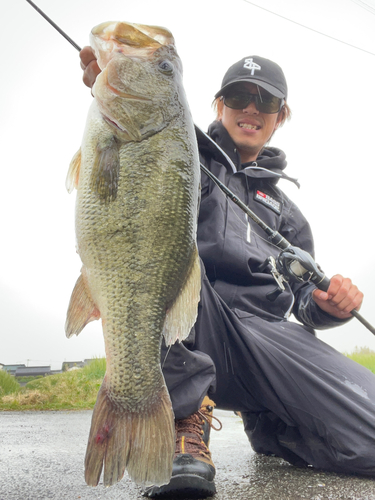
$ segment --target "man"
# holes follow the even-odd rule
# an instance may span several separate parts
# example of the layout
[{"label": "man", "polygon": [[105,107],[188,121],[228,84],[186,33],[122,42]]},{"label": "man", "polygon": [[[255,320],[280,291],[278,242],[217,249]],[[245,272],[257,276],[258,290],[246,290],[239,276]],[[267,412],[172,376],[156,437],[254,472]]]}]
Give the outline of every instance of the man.
[{"label": "man", "polygon": [[[208,448],[213,406],[241,412],[247,435],[255,451],[279,456],[298,466],[312,465],[330,471],[375,475],[375,376],[316,338],[313,331],[339,325],[351,318],[351,310],[360,308],[364,296],[350,280],[339,275],[334,276],[327,292],[318,291],[312,283],[287,284],[284,293],[275,294],[276,283],[269,269],[262,265],[269,256],[277,256],[280,250],[270,243],[262,229],[248,220],[240,209],[232,203],[206,175],[202,174],[200,211],[198,225],[198,244],[202,265],[202,289],[197,321],[187,340],[162,351],[163,372],[170,393],[176,420],[176,449],[171,482],[166,486],[149,488],[144,494],[151,497],[191,495],[204,497],[215,493],[215,468]],[[273,62],[257,56],[248,56],[228,68],[216,97],[217,120],[209,127],[209,137],[197,131],[201,162],[272,228],[278,231],[293,245],[314,255],[313,240],[308,222],[277,185],[279,178],[291,180],[284,172],[286,165],[285,154],[279,149],[266,147],[271,137],[290,115],[287,99],[287,84],[281,68]],[[91,49],[86,48],[80,53],[85,85],[92,86],[99,71]],[[288,322],[292,312],[300,323]],[[215,143],[225,152],[229,159],[216,147]]]}]

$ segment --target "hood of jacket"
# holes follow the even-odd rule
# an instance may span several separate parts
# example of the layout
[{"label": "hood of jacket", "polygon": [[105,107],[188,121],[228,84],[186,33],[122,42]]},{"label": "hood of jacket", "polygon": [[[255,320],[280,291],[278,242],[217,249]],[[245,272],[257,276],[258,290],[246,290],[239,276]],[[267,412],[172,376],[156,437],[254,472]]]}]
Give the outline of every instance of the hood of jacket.
[{"label": "hood of jacket", "polygon": [[228,169],[230,166],[233,171],[240,171],[249,176],[249,177],[267,179],[275,184],[281,178],[294,182],[299,188],[298,180],[286,175],[284,171],[287,165],[286,156],[282,150],[274,147],[267,147],[262,150],[256,161],[241,164],[240,156],[235,144],[226,129],[220,121],[215,121],[208,127],[208,134],[209,138],[204,136],[203,132],[197,129],[197,136],[200,150],[205,152],[222,162],[223,158],[221,153],[214,143],[225,152],[230,161],[225,163]]}]

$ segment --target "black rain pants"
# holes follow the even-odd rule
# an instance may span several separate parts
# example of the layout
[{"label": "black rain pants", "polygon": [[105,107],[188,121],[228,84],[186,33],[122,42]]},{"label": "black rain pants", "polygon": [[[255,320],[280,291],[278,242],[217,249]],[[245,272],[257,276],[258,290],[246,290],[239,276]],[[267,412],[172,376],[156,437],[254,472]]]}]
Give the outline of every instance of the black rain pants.
[{"label": "black rain pants", "polygon": [[217,294],[204,275],[196,325],[186,341],[161,350],[163,371],[177,419],[185,418],[199,409],[206,392],[220,409],[241,411],[247,435],[255,451],[281,457],[296,465],[309,465],[329,471],[375,475],[375,375],[365,368],[354,362],[315,337],[311,330],[299,324],[287,321],[271,322],[244,312],[230,309]]}]

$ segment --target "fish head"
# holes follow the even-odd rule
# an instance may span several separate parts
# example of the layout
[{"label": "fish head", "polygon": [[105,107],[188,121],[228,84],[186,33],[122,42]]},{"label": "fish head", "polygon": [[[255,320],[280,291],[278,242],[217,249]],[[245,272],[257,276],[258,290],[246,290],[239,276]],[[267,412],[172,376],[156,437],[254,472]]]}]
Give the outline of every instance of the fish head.
[{"label": "fish head", "polygon": [[93,88],[93,93],[104,119],[114,128],[115,132],[122,140],[140,141],[160,131],[183,112],[182,108],[186,103],[182,83],[182,65],[176,50],[172,34],[166,28],[121,22],[107,22],[96,27],[91,31],[90,43],[96,55],[101,72],[98,77]]}]

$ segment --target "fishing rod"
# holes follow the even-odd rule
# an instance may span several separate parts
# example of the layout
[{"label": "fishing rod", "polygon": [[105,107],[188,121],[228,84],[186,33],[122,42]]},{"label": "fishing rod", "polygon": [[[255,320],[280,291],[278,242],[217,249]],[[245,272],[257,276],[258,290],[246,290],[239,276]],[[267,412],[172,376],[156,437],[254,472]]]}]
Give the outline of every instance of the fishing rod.
[{"label": "fishing rod", "polygon": [[80,52],[81,50],[80,46],[73,41],[65,32],[48,17],[37,5],[30,0],[25,0],[43,17],[67,40],[72,44],[74,48],[75,48]]},{"label": "fishing rod", "polygon": [[[283,237],[278,231],[274,230],[270,227],[261,219],[246,205],[224,184],[201,163],[200,164],[201,170],[238,206],[258,225],[266,232],[269,237],[270,242],[282,250],[276,259],[271,256],[260,266],[259,271],[269,268],[277,284],[277,289],[268,294],[268,299],[273,302],[281,292],[285,290],[284,282],[302,283],[307,282],[312,282],[319,289],[326,292],[330,285],[330,280],[320,268],[309,253],[298,247],[292,246],[290,242]],[[232,161],[226,153],[204,132],[195,124],[195,127],[198,137],[204,138],[216,147],[216,149],[221,155],[223,160],[236,172],[236,169]],[[375,328],[355,309],[350,313],[359,320],[369,331],[375,335]]]},{"label": "fishing rod", "polygon": [[[302,283],[311,282],[319,289],[326,292],[329,288],[330,282],[309,253],[298,247],[292,246],[278,231],[274,230],[270,227],[261,219],[246,205],[225,185],[200,162],[200,169],[236,204],[258,225],[265,231],[269,238],[270,242],[282,250],[276,259],[271,256],[260,266],[260,271],[264,270],[268,267],[277,284],[276,290],[267,295],[270,301],[275,300],[279,294],[285,290],[284,282]],[[37,6],[30,0],[26,0],[31,6],[55,28],[76,50],[81,51],[81,47],[77,44]],[[226,163],[236,172],[236,169],[229,157],[211,138],[196,125],[194,126],[198,137],[203,137],[212,144],[221,155]],[[354,309],[350,312],[370,331],[375,335],[375,329],[371,324],[367,322],[359,312]]]}]

